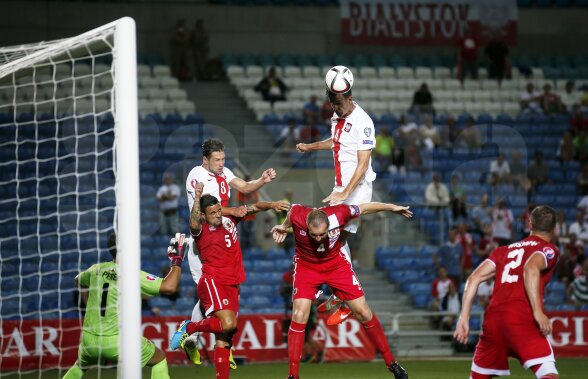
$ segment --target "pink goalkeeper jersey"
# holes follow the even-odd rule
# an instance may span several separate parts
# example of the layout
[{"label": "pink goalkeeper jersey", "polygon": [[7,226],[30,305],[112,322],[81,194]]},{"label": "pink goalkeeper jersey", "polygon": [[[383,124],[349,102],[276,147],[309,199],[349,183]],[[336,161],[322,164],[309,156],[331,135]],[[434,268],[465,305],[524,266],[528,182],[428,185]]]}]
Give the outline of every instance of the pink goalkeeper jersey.
[{"label": "pink goalkeeper jersey", "polygon": [[[333,141],[332,149],[333,153],[335,173],[335,186],[347,186],[358,165],[357,152],[361,150],[369,150],[374,149],[376,145],[374,124],[370,117],[358,104],[354,103],[356,108],[345,118],[339,118],[335,113],[331,119],[331,134]],[[368,182],[374,181],[376,177],[375,171],[373,171],[370,158],[368,169],[362,179]]]}]

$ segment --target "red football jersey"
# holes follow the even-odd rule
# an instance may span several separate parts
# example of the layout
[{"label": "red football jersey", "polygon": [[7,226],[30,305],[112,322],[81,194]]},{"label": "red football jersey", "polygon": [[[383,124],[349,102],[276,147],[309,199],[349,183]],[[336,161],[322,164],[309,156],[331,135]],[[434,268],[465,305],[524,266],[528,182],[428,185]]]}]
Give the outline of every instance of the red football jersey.
[{"label": "red football jersey", "polygon": [[488,259],[496,265],[495,281],[492,298],[486,312],[506,311],[510,310],[517,314],[527,318],[532,317],[532,310],[525,291],[523,272],[526,263],[534,254],[541,254],[547,264],[547,268],[541,272],[540,279],[540,283],[541,299],[543,299],[544,286],[549,282],[554,272],[554,269],[559,256],[559,251],[555,246],[537,237],[531,236],[523,240],[506,246],[500,247],[494,250]]},{"label": "red football jersey", "polygon": [[[341,252],[341,245],[339,241],[341,231],[347,222],[359,216],[361,211],[357,205],[342,205],[330,206],[319,208],[328,214],[329,224],[328,242],[325,244],[316,242],[309,237],[306,222],[307,216],[314,208],[304,206],[296,204],[291,207],[290,214],[290,220],[292,224],[295,241],[295,251],[300,260],[310,263],[324,263],[335,257],[339,256]],[[341,259],[336,262],[344,262]]]},{"label": "red football jersey", "polygon": [[228,285],[236,285],[242,283],[245,279],[245,273],[242,260],[242,256],[240,244],[238,237],[236,224],[242,219],[229,216],[222,216],[222,226],[216,227],[203,222],[200,234],[194,237],[201,258],[203,275],[213,276],[220,283]]}]

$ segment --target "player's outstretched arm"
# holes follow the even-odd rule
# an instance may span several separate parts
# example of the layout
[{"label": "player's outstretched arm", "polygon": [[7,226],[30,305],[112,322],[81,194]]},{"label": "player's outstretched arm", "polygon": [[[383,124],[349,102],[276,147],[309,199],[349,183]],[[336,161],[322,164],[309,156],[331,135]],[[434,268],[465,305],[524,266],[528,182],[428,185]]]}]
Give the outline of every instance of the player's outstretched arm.
[{"label": "player's outstretched arm", "polygon": [[401,206],[394,204],[374,202],[369,203],[364,203],[359,205],[360,211],[362,215],[380,212],[390,212],[401,215],[406,218],[412,218],[413,213],[410,211],[409,206]]},{"label": "player's outstretched arm", "polygon": [[171,239],[170,244],[167,250],[167,254],[170,261],[171,269],[163,280],[158,293],[165,295],[171,295],[178,291],[181,274],[181,265],[184,259],[185,253],[187,249],[188,243],[185,237],[185,234],[176,233],[175,237]]},{"label": "player's outstretched arm", "polygon": [[273,210],[277,212],[284,211],[289,211],[290,205],[287,201],[279,200],[281,201],[263,202],[258,202],[254,204],[247,206],[247,214],[257,213],[262,211]]},{"label": "player's outstretched arm", "polygon": [[288,233],[288,231],[292,226],[290,219],[290,215],[289,213],[281,225],[275,225],[271,230],[272,236],[274,240],[277,244],[279,244],[283,243]]},{"label": "player's outstretched arm", "polygon": [[526,263],[524,267],[524,284],[526,293],[533,312],[534,318],[540,328],[543,335],[546,336],[551,333],[552,329],[549,319],[544,313],[540,292],[540,277],[541,271],[547,267],[545,259],[542,253],[539,252],[534,254]]},{"label": "player's outstretched arm", "polygon": [[277,177],[277,173],[273,168],[269,168],[263,172],[259,179],[253,180],[247,182],[237,177],[230,181],[229,185],[240,192],[246,194],[256,191],[266,184],[271,182]]},{"label": "player's outstretched arm", "polygon": [[491,261],[487,259],[478,266],[470,276],[466,282],[463,295],[461,312],[458,320],[454,334],[454,338],[459,342],[465,344],[467,343],[469,334],[469,322],[472,304],[479,287],[480,283],[485,281],[494,276],[496,268],[495,264]]},{"label": "player's outstretched arm", "polygon": [[332,147],[333,143],[332,138],[329,138],[322,141],[315,142],[310,144],[300,143],[296,145],[296,150],[301,153],[310,152],[320,150],[330,150]]},{"label": "player's outstretched arm", "polygon": [[203,191],[204,185],[203,183],[199,183],[194,190],[194,201],[193,206],[191,210],[189,222],[190,229],[191,235],[195,236],[199,234],[201,230],[201,219],[200,200]]}]

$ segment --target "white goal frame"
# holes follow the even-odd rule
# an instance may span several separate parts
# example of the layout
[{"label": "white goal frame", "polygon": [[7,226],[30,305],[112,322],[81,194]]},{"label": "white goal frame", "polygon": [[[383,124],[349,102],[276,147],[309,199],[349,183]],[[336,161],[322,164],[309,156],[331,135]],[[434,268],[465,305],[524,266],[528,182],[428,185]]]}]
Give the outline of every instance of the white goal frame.
[{"label": "white goal frame", "polygon": [[140,285],[140,211],[138,129],[137,74],[136,51],[136,23],[131,17],[125,17],[75,37],[33,45],[23,45],[20,50],[18,46],[2,50],[16,56],[20,51],[29,50],[24,55],[0,66],[0,79],[17,71],[59,55],[75,47],[89,44],[96,36],[112,35],[114,43],[112,47],[114,78],[114,93],[113,110],[115,125],[114,130],[115,136],[116,174],[115,183],[117,215],[115,222],[118,239],[117,250],[122,252],[119,256],[119,354],[118,377],[128,379],[141,377],[141,308]]}]

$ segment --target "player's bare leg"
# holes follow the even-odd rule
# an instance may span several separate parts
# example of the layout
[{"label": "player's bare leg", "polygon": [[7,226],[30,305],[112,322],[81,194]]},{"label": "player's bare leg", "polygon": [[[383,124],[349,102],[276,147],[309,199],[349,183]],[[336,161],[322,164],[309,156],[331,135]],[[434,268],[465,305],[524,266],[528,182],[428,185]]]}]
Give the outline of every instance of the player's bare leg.
[{"label": "player's bare leg", "polygon": [[364,295],[356,299],[347,301],[347,304],[355,316],[362,325],[369,337],[375,345],[378,351],[381,353],[387,367],[394,375],[396,379],[408,379],[408,375],[405,369],[400,366],[390,349],[382,326],[376,315],[372,312],[367,303]]},{"label": "player's bare leg", "polygon": [[293,303],[292,319],[288,333],[288,345],[289,367],[288,379],[299,379],[299,367],[303,348],[305,339],[305,329],[309,316],[312,304],[312,300],[308,299],[295,299]]},{"label": "player's bare leg", "polygon": [[165,353],[160,349],[156,347],[153,355],[146,365],[152,368],[151,375],[151,379],[170,379],[166,357]]}]

